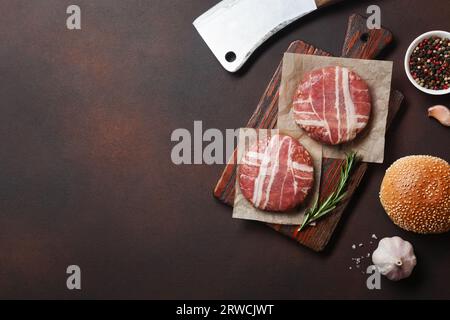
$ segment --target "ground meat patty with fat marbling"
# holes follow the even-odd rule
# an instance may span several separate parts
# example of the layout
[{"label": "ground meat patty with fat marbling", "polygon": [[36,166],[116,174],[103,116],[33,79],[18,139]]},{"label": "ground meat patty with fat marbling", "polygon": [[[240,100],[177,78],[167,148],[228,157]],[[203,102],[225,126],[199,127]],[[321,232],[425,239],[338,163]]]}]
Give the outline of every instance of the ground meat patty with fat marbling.
[{"label": "ground meat patty with fat marbling", "polygon": [[337,66],[314,70],[304,75],[295,94],[293,102],[293,114],[295,122],[305,130],[309,136],[316,140],[326,144],[334,145],[344,143],[353,140],[359,132],[363,130],[368,123],[371,111],[371,100],[367,83],[355,73],[346,68]]},{"label": "ground meat patty with fat marbling", "polygon": [[244,154],[242,159],[238,166],[238,179],[240,188],[243,195],[248,200],[257,208],[268,211],[283,212],[294,208],[304,201],[313,186],[314,172],[312,158],[306,149],[296,140],[289,136],[281,135],[276,134],[270,138],[259,139],[259,142],[250,147],[248,151]]}]

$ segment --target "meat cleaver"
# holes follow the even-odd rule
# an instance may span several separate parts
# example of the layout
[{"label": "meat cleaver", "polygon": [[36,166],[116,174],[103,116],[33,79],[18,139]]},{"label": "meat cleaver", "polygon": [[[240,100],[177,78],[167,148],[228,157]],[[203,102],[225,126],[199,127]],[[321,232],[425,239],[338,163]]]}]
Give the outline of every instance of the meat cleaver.
[{"label": "meat cleaver", "polygon": [[225,69],[230,72],[234,72],[240,69],[254,51],[264,42],[274,34],[294,21],[311,12],[317,9],[342,0],[223,0],[196,19],[193,23],[195,27],[208,46]]}]

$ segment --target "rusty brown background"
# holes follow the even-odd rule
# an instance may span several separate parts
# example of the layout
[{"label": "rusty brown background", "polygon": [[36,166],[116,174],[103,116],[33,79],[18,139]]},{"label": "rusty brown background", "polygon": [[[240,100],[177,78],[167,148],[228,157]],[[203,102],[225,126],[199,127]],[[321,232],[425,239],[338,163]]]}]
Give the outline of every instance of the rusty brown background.
[{"label": "rusty brown background", "polygon": [[[0,298],[253,298],[257,299],[346,298],[450,298],[450,235],[420,236],[405,232],[393,225],[384,213],[378,201],[378,190],[385,168],[396,159],[408,154],[430,154],[450,160],[448,130],[426,116],[426,107],[439,103],[450,104],[449,97],[431,97],[417,91],[408,81],[403,69],[403,56],[409,43],[419,34],[434,29],[450,30],[450,3],[442,0],[403,0],[365,1],[349,0],[311,15],[289,27],[264,45],[236,76],[224,71],[191,25],[193,19],[217,2],[210,0],[76,0],[82,11],[82,31],[70,31],[65,28],[66,8],[73,1],[51,0],[0,0]],[[290,41],[301,39],[336,54],[340,52],[348,16],[352,13],[364,14],[369,4],[379,4],[382,9],[382,23],[394,33],[395,41],[382,58],[395,60],[393,85],[406,95],[406,104],[387,139],[385,164],[371,166],[326,252],[318,254],[297,245],[261,224],[231,219],[230,209],[215,201],[210,193],[223,166],[174,166],[170,160],[170,133],[177,128],[193,129],[193,120],[202,120],[205,128],[236,128],[246,123]],[[419,265],[410,279],[397,283],[382,280],[382,291],[369,291],[365,284],[366,277],[354,265],[352,258],[373,251],[375,244],[368,243],[373,232],[380,237],[398,235],[414,243]],[[66,266],[78,264],[82,270],[82,291],[66,290]],[[352,251],[353,243],[365,243],[364,247]]]}]

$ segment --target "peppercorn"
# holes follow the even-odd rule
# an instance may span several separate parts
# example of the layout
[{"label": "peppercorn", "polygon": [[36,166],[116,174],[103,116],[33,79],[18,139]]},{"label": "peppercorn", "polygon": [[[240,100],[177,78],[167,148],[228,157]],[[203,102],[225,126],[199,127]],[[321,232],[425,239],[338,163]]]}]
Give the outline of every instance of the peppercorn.
[{"label": "peppercorn", "polygon": [[428,89],[439,90],[446,90],[449,86],[448,80],[450,80],[450,39],[449,39],[434,36],[421,41],[412,52],[409,62],[410,72],[415,81],[421,86]]}]

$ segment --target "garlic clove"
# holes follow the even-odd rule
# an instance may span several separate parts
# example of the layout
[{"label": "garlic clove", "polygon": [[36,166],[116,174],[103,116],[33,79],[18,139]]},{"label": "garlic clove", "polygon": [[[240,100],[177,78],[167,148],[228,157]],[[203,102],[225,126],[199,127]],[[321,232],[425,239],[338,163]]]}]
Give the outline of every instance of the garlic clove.
[{"label": "garlic clove", "polygon": [[428,116],[437,119],[442,125],[446,126],[450,126],[450,111],[446,106],[440,105],[435,105],[437,106],[433,106],[428,109]]}]

